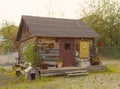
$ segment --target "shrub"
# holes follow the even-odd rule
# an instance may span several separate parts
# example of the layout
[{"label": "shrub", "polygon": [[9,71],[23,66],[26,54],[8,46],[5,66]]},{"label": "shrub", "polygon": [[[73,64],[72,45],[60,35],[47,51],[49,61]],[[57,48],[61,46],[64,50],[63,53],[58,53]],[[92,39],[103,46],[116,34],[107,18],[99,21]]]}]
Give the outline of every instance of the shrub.
[{"label": "shrub", "polygon": [[61,63],[63,61],[62,58],[60,58],[56,61],[59,63]]},{"label": "shrub", "polygon": [[39,50],[37,45],[35,44],[33,45],[28,45],[26,50],[24,52],[24,57],[26,61],[27,62],[31,63],[32,66],[39,66],[40,64],[41,59],[40,61],[41,57],[41,56],[38,50]]}]

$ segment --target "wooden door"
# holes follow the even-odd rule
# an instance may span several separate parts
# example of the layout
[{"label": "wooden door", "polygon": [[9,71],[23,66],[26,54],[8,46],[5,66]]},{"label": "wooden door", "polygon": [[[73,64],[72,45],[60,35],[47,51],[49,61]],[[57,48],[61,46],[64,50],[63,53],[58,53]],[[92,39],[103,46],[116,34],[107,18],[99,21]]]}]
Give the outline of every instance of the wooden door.
[{"label": "wooden door", "polygon": [[75,39],[65,38],[61,38],[60,41],[60,46],[59,44],[60,48],[60,55],[63,60],[63,66],[74,66],[75,64]]},{"label": "wooden door", "polygon": [[80,58],[84,58],[83,59],[85,58],[89,58],[89,42],[85,41],[80,41]]}]

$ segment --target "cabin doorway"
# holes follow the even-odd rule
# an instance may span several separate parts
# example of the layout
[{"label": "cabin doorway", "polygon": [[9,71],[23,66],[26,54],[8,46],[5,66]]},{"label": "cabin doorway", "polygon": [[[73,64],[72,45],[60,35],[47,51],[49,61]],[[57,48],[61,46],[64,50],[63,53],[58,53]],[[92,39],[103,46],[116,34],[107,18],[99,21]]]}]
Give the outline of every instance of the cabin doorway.
[{"label": "cabin doorway", "polygon": [[63,60],[63,66],[74,66],[75,64],[75,39],[66,38],[62,38],[61,40],[60,38],[60,55]]}]

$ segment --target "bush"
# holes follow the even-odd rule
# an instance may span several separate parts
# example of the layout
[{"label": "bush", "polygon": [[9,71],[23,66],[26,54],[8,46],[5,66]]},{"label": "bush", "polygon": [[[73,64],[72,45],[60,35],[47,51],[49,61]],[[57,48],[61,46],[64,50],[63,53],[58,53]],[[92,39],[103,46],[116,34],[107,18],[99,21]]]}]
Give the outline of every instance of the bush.
[{"label": "bush", "polygon": [[40,61],[41,57],[41,56],[38,50],[38,49],[37,45],[33,44],[35,45],[28,45],[27,48],[24,53],[24,57],[26,61],[27,62],[31,63],[32,66],[39,66],[40,64],[41,59]]}]

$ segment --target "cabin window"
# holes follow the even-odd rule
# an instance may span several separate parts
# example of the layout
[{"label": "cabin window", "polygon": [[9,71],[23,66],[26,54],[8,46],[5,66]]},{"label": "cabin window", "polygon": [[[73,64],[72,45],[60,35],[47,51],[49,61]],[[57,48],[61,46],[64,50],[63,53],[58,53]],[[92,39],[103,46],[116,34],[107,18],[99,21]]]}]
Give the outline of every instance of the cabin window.
[{"label": "cabin window", "polygon": [[65,50],[70,50],[71,48],[71,44],[69,43],[65,43]]}]

